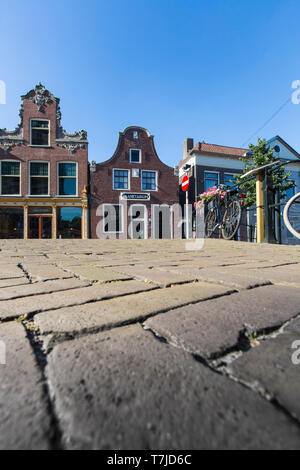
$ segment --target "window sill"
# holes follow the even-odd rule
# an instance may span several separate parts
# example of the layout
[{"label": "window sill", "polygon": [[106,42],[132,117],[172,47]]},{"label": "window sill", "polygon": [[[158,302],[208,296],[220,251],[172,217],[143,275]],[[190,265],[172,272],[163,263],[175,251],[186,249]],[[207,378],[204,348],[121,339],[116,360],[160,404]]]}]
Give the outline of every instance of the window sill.
[{"label": "window sill", "polygon": [[75,195],[56,195],[55,198],[63,198],[67,199],[72,198],[76,198],[81,197],[77,194]]},{"label": "window sill", "polygon": [[37,148],[52,148],[52,146],[48,145],[41,145],[43,146],[37,145],[28,145],[28,147]]},{"label": "window sill", "polygon": [[25,197],[30,198],[52,198],[52,196],[50,195],[28,195]]},{"label": "window sill", "polygon": [[20,197],[21,199],[22,195],[18,194],[6,194],[8,195],[4,194],[1,194],[0,197],[7,197],[5,198],[10,197]]}]

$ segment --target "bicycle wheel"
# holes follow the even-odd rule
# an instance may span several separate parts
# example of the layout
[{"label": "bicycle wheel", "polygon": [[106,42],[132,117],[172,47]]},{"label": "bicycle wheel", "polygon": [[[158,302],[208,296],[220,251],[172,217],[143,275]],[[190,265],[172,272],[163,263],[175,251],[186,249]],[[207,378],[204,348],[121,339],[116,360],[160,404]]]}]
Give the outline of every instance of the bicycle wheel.
[{"label": "bicycle wheel", "polygon": [[300,239],[300,192],[293,197],[289,200],[285,207],[284,212],[284,221],[287,228],[296,238]]},{"label": "bicycle wheel", "polygon": [[242,214],[241,203],[235,200],[230,203],[227,208],[224,214],[222,225],[222,235],[224,239],[229,240],[233,239],[237,232],[240,226]]},{"label": "bicycle wheel", "polygon": [[206,238],[208,238],[212,237],[217,225],[217,211],[215,208],[210,210],[205,220],[205,234]]}]

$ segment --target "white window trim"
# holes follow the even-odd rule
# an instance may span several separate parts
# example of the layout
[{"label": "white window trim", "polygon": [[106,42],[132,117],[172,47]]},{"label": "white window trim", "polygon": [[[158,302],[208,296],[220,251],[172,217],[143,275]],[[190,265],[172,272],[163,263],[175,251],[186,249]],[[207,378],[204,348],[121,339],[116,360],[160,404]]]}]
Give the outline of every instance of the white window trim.
[{"label": "white window trim", "polygon": [[[21,179],[22,171],[22,166],[21,162],[11,159],[5,159],[0,161],[0,196],[7,197],[14,197],[21,196],[22,194],[21,188],[22,182],[22,177]],[[3,162],[10,162],[19,163],[20,167],[20,171],[19,178],[20,182],[19,183],[19,194],[2,194],[2,165]],[[5,175],[3,175],[3,176],[7,176]],[[15,175],[10,175],[13,176]]]},{"label": "white window trim", "polygon": [[144,204],[131,204],[129,210],[130,220],[131,226],[130,224],[131,228],[130,235],[132,240],[133,238],[133,224],[132,222],[137,219],[133,219],[133,214],[132,214],[134,206],[135,207],[143,207],[144,209],[144,239],[148,239],[148,213],[147,206]]},{"label": "white window trim", "polygon": [[[50,147],[50,143],[51,141],[50,137],[51,131],[51,122],[49,119],[37,118],[31,118],[30,121],[30,147],[39,148],[46,148]],[[33,145],[32,142],[32,121],[41,121],[48,122],[48,145]]]},{"label": "white window trim", "polygon": [[[141,170],[141,191],[149,192],[158,192],[158,172],[157,170],[145,169],[146,170]],[[145,172],[152,172],[156,174],[156,188],[155,190],[151,189],[143,189],[143,173]]]},{"label": "white window trim", "polygon": [[[124,207],[122,204],[105,203],[102,207],[103,209],[102,218],[103,234],[123,234],[124,232]],[[105,231],[105,218],[104,216],[105,212],[105,208],[109,206],[117,206],[121,207],[121,212],[120,210],[121,216],[121,225],[123,230],[121,231]]]},{"label": "white window trim", "polygon": [[[130,191],[131,183],[131,174],[130,169],[118,168],[113,168],[112,181],[112,186],[113,190],[118,191]],[[117,171],[127,171],[128,173],[128,188],[115,188],[114,185],[114,172]]]},{"label": "white window trim", "polygon": [[[50,161],[36,160],[31,160],[30,162],[29,160],[29,165],[28,172],[29,170],[28,177],[28,195],[31,197],[50,197],[50,190],[51,172]],[[31,192],[31,163],[47,163],[48,165],[48,194],[46,195],[32,195]],[[36,177],[40,177],[39,176],[36,176]],[[44,176],[40,176],[41,177],[43,177]]]},{"label": "white window trim", "polygon": [[[142,151],[141,149],[131,148],[130,149],[130,163],[135,164],[141,164],[142,162]],[[138,151],[139,153],[139,161],[137,162],[132,161],[131,157],[132,151]]]},{"label": "white window trim", "polygon": [[[78,162],[70,161],[61,161],[57,162],[57,170],[56,168],[57,174],[57,197],[66,198],[78,197]],[[74,195],[60,195],[59,192],[59,182],[60,178],[75,178],[73,177],[60,177],[59,174],[59,165],[61,164],[75,164],[76,166],[76,194]]]}]

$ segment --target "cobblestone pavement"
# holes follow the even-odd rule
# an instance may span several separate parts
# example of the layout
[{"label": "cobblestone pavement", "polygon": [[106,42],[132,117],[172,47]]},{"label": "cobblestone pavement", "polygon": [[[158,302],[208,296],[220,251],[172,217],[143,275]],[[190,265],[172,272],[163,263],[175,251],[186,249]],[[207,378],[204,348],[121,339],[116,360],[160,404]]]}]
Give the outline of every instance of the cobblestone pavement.
[{"label": "cobblestone pavement", "polygon": [[0,241],[0,343],[4,365],[0,365],[0,448],[19,449],[257,449],[300,449],[300,365],[296,365],[300,356],[293,348],[300,337],[300,248],[207,240],[202,251],[186,251],[184,240],[89,241],[7,241]]}]

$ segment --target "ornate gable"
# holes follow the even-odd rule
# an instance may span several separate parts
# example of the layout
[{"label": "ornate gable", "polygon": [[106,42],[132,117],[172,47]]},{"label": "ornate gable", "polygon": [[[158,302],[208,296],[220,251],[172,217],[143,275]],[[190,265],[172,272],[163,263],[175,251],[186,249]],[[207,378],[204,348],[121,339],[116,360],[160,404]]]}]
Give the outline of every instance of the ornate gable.
[{"label": "ornate gable", "polygon": [[87,132],[83,130],[68,134],[63,128],[61,124],[61,120],[60,99],[56,97],[50,92],[40,83],[35,88],[31,90],[25,95],[21,96],[22,102],[19,114],[20,118],[20,123],[16,129],[8,132],[6,128],[0,130],[0,146],[5,152],[9,152],[14,146],[19,146],[24,144],[23,123],[23,115],[24,109],[23,105],[24,99],[27,99],[36,105],[39,112],[45,112],[46,105],[55,102],[56,104],[56,137],[55,141],[57,146],[67,149],[73,154],[80,148],[84,148],[88,145],[87,136]]}]

